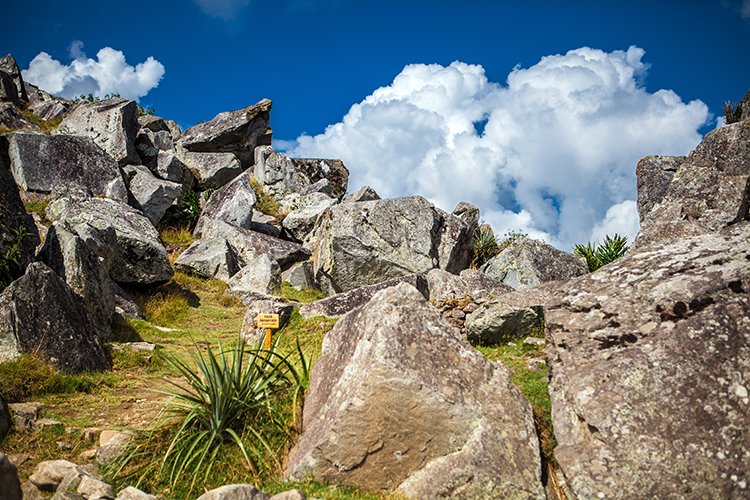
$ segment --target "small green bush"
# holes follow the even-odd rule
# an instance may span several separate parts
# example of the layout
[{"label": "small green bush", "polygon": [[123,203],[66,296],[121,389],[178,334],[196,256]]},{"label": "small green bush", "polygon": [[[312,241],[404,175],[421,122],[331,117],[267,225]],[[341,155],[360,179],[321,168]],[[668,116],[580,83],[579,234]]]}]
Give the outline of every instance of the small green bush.
[{"label": "small green bush", "polygon": [[500,252],[499,246],[497,242],[492,228],[488,225],[482,224],[475,231],[473,239],[473,249],[472,260],[469,266],[473,269],[479,269],[488,261]]},{"label": "small green bush", "polygon": [[22,241],[27,234],[25,226],[22,226],[11,230],[11,240],[4,243],[0,243],[0,291],[4,290],[10,283],[19,277],[23,272],[21,264],[23,253]]},{"label": "small green bush", "polygon": [[251,186],[255,192],[257,200],[254,207],[258,211],[276,218],[280,222],[286,214],[281,210],[281,206],[275,198],[267,192],[265,188],[254,176],[250,176],[250,182]]},{"label": "small green bush", "polygon": [[581,244],[576,244],[572,252],[576,255],[585,259],[589,270],[591,272],[624,256],[628,249],[627,242],[627,237],[616,234],[612,237],[606,235],[602,244],[592,245],[590,242],[585,245]]}]

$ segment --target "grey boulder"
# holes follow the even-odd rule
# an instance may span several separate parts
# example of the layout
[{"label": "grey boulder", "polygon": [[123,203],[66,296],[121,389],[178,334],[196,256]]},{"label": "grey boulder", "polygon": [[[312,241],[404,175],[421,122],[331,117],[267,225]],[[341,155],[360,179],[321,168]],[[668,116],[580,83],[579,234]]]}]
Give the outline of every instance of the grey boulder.
[{"label": "grey boulder", "polygon": [[382,199],[375,190],[369,186],[365,185],[357,191],[346,197],[343,201],[345,203],[353,203],[363,201],[372,201]]},{"label": "grey boulder", "polygon": [[179,139],[180,145],[190,152],[213,153],[233,153],[238,159],[244,170],[253,164],[253,153],[257,145],[271,145],[272,134],[269,126],[270,112],[273,103],[267,98],[254,105],[239,110],[220,113],[210,121],[201,123],[189,128],[183,132]]},{"label": "grey boulder", "polygon": [[15,466],[4,453],[0,452],[0,486],[1,498],[4,500],[21,500],[23,496],[20,480]]},{"label": "grey boulder", "polygon": [[234,484],[230,485],[226,485],[209,491],[200,496],[197,500],[268,500],[269,496],[256,488],[255,486],[248,484]]},{"label": "grey boulder", "polygon": [[12,360],[23,353],[32,352],[41,354],[63,371],[73,373],[111,369],[111,363],[81,300],[57,274],[44,264],[38,262],[29,265],[24,276],[13,282],[0,295],[0,361]]},{"label": "grey boulder", "polygon": [[173,205],[182,193],[183,188],[181,184],[160,179],[154,176],[148,168],[139,165],[124,167],[127,175],[129,191],[138,203],[142,212],[155,227],[159,223],[169,207]]},{"label": "grey boulder", "polygon": [[306,261],[295,264],[282,273],[282,281],[288,282],[292,287],[298,290],[312,289],[316,289],[313,265],[312,261]]},{"label": "grey boulder", "polygon": [[246,261],[245,266],[230,278],[228,282],[230,292],[237,295],[254,294],[278,294],[280,291],[281,279],[280,277],[281,271],[278,263],[266,254],[261,254],[255,258]]},{"label": "grey boulder", "polygon": [[234,153],[189,152],[178,153],[178,157],[185,165],[202,189],[216,188],[224,185],[242,173],[243,169],[241,163]]},{"label": "grey boulder", "polygon": [[637,189],[637,206],[640,220],[643,221],[647,215],[664,197],[671,183],[677,169],[687,158],[684,156],[652,156],[645,157],[639,161],[636,167]]},{"label": "grey boulder", "polygon": [[473,230],[462,220],[437,208],[422,197],[412,197],[343,204],[332,206],[319,217],[311,238],[316,278],[321,289],[328,294],[339,293],[412,273],[425,273],[434,268],[440,268],[456,274],[468,267],[472,249]]},{"label": "grey boulder", "polygon": [[136,102],[117,98],[92,103],[78,102],[68,111],[55,132],[57,134],[86,136],[92,139],[121,165],[132,164],[139,164],[140,160],[135,147],[135,139],[138,131],[137,106]]},{"label": "grey boulder", "polygon": [[33,133],[14,133],[9,136],[9,149],[10,167],[17,184],[22,190],[63,195],[96,196],[108,196],[123,202],[127,199],[124,180],[116,162],[90,138],[86,137],[60,135],[56,136]]},{"label": "grey boulder", "polygon": [[253,207],[257,200],[255,192],[250,183],[249,174],[244,173],[211,194],[202,212],[202,217],[218,220],[243,228],[252,229]]},{"label": "grey boulder", "polygon": [[173,273],[166,251],[160,240],[158,232],[146,217],[136,210],[124,204],[112,200],[96,198],[81,199],[63,198],[49,205],[47,209],[47,216],[51,221],[62,220],[74,225],[86,223],[100,230],[106,230],[110,227],[114,229],[116,243],[113,262],[110,271],[111,278],[121,284],[145,285],[166,282],[172,277]]},{"label": "grey boulder", "polygon": [[19,101],[29,102],[29,97],[26,91],[25,83],[23,79],[22,73],[15,59],[10,53],[1,58],[0,61],[0,72],[5,73],[10,79],[16,90]]},{"label": "grey boulder", "polygon": [[216,278],[226,282],[239,271],[243,263],[232,246],[225,238],[208,238],[195,241],[180,255],[174,263],[174,269],[206,278]]},{"label": "grey boulder", "polygon": [[547,281],[564,280],[583,275],[589,272],[584,261],[578,257],[559,250],[541,241],[525,237],[521,237],[514,240],[507,248],[491,259],[481,268],[482,272],[514,289],[530,288]]},{"label": "grey boulder", "polygon": [[291,193],[306,194],[313,192],[321,192],[339,200],[346,192],[348,183],[349,171],[341,160],[291,158],[275,151],[269,145],[255,149],[255,162],[253,172],[254,177],[272,193],[279,198]]},{"label": "grey boulder", "polygon": [[19,190],[11,174],[4,163],[0,154],[0,255],[10,255],[16,253],[15,265],[9,266],[7,278],[14,279],[22,275],[26,267],[34,258],[36,248],[40,241],[39,235],[33,217],[27,213],[20,196]]},{"label": "grey boulder", "polygon": [[507,368],[491,362],[459,337],[417,290],[405,283],[379,292],[364,306],[344,316],[325,337],[322,354],[313,369],[303,414],[303,433],[290,454],[286,472],[287,477],[301,480],[306,478],[369,489],[396,489],[407,497],[430,498],[449,496],[468,498],[544,498],[538,442],[529,404],[510,380]]},{"label": "grey boulder", "polygon": [[521,308],[510,306],[498,301],[490,301],[481,305],[473,312],[468,315],[465,320],[465,332],[470,343],[477,345],[498,345],[529,336],[534,329],[540,328],[543,324],[543,311],[541,307],[531,307]]},{"label": "grey boulder", "polygon": [[337,203],[336,200],[323,193],[317,192],[303,196],[295,195],[288,197],[281,205],[289,211],[281,223],[285,233],[292,239],[299,242],[305,243],[312,231],[319,216],[328,208]]},{"label": "grey boulder", "polygon": [[65,112],[69,109],[72,103],[67,99],[52,95],[46,92],[34,85],[24,82],[24,85],[29,98],[29,110],[44,120],[51,120],[61,118]]}]

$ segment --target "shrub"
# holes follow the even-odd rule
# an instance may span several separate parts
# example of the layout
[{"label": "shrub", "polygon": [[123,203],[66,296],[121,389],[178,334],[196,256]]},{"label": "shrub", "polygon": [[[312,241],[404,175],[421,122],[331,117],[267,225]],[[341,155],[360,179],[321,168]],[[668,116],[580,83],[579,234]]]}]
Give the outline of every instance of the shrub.
[{"label": "shrub", "polygon": [[585,245],[581,244],[576,244],[572,252],[576,255],[585,259],[590,273],[605,265],[617,260],[625,254],[628,248],[627,243],[627,237],[616,234],[613,237],[605,236],[603,243],[594,246],[590,242]]},{"label": "shrub", "polygon": [[263,213],[274,217],[280,222],[286,214],[283,213],[277,200],[267,192],[264,186],[254,177],[250,175],[250,182],[251,186],[255,192],[257,200],[254,206],[255,209]]},{"label": "shrub", "polygon": [[488,225],[482,224],[475,231],[473,239],[473,249],[472,260],[469,266],[473,269],[479,269],[488,261],[500,252],[499,246],[497,242],[492,228]]}]

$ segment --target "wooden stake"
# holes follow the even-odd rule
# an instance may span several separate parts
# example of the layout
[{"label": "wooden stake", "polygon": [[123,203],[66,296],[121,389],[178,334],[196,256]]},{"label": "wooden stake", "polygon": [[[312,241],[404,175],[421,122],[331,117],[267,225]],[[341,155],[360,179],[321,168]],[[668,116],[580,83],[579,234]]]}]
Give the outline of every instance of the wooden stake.
[{"label": "wooden stake", "polygon": [[266,327],[265,332],[264,349],[269,349],[271,348],[271,344],[272,330],[271,328],[267,328]]}]

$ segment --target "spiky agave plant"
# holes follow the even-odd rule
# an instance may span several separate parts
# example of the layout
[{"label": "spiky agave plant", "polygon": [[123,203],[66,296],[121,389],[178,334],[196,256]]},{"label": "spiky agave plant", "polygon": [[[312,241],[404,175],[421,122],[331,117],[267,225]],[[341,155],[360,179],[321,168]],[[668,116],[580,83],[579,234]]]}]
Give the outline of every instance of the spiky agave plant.
[{"label": "spiky agave plant", "polygon": [[592,245],[589,241],[586,245],[580,244],[575,245],[573,252],[576,255],[585,259],[590,272],[592,272],[624,256],[628,249],[627,242],[627,237],[617,234],[613,236],[606,235],[602,243],[597,245]]},{"label": "spiky agave plant", "polygon": [[488,225],[482,223],[476,230],[474,234],[473,245],[473,253],[470,267],[474,269],[479,269],[489,260],[500,252],[498,244],[492,228]]}]

